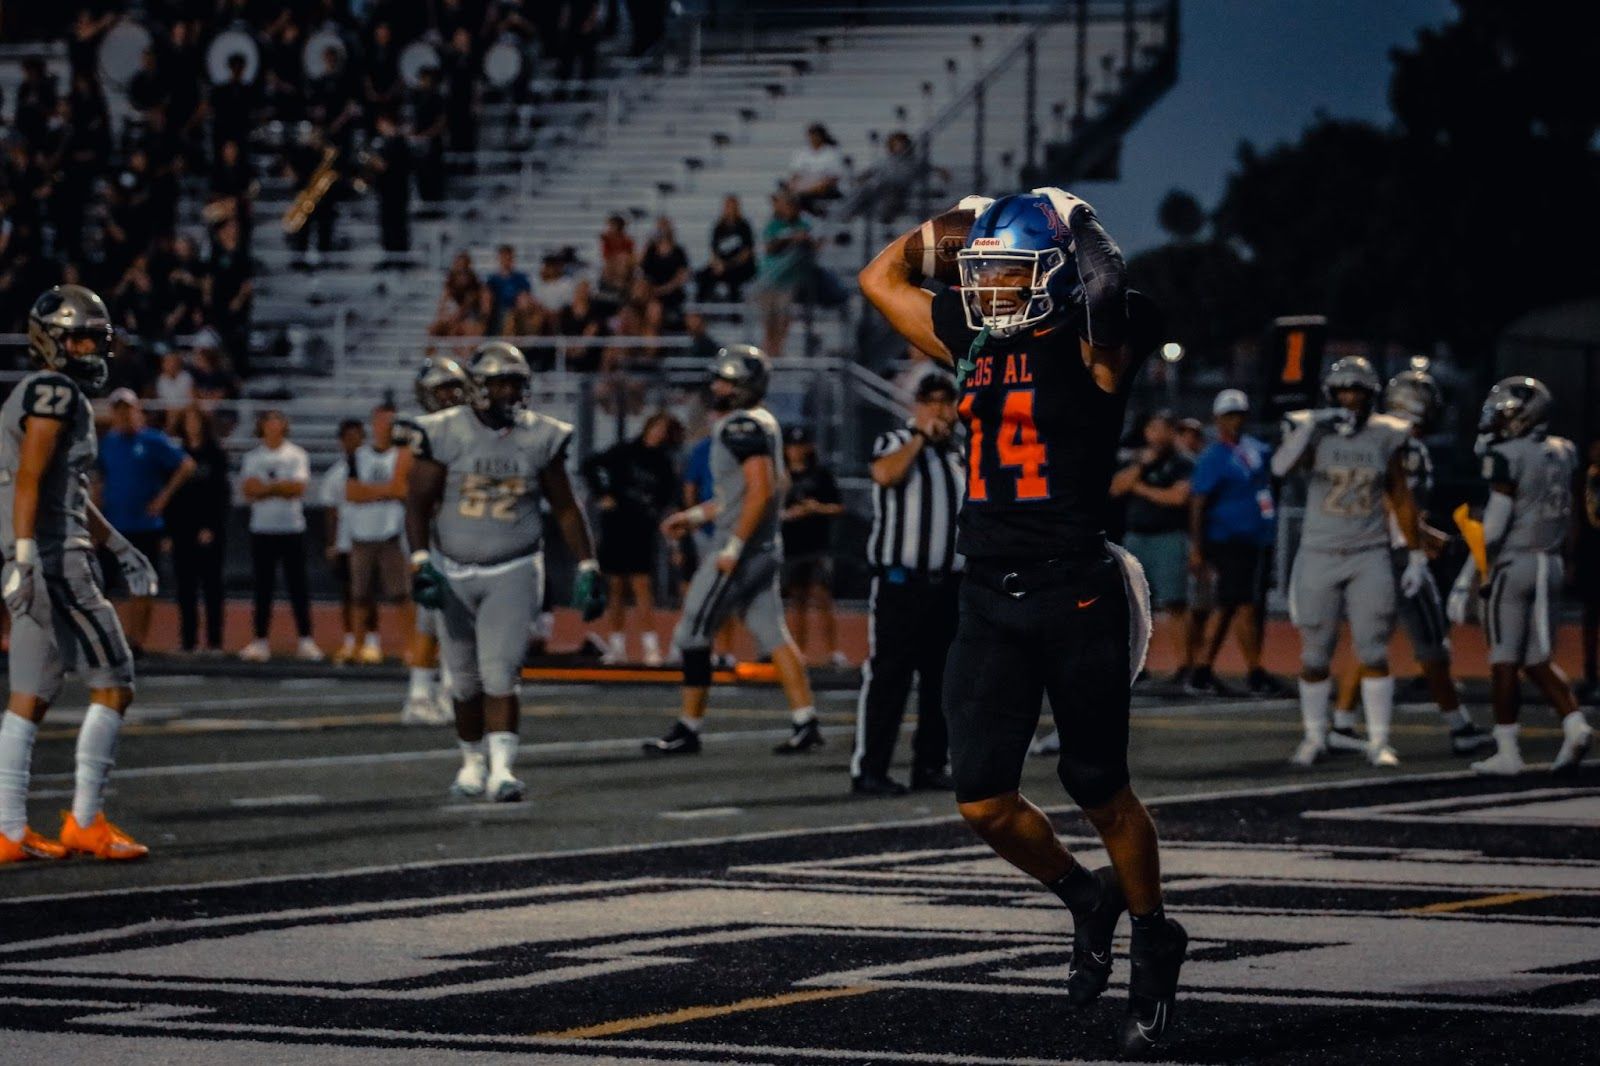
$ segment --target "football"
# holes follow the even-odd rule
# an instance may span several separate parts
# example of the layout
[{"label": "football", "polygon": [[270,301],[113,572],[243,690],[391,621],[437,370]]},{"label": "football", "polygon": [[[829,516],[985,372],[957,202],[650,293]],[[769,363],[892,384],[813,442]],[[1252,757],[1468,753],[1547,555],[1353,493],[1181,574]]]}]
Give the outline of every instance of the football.
[{"label": "football", "polygon": [[924,222],[910,237],[905,246],[905,261],[913,279],[933,278],[947,285],[958,285],[957,253],[964,245],[969,231],[975,219],[975,211],[957,209],[946,212]]}]

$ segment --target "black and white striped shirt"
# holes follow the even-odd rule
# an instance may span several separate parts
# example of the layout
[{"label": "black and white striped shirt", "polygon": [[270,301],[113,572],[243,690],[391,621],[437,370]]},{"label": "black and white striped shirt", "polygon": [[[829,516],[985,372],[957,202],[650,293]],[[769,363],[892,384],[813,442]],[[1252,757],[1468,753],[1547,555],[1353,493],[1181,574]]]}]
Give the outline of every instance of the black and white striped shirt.
[{"label": "black and white striped shirt", "polygon": [[[956,521],[964,496],[964,463],[960,449],[953,441],[943,446],[925,444],[899,484],[889,487],[873,485],[873,527],[868,540],[868,561],[876,570],[898,567],[917,572],[944,573],[961,569],[964,561],[956,551]],[[902,449],[912,438],[913,430],[907,426],[878,436],[871,455],[874,460]]]}]

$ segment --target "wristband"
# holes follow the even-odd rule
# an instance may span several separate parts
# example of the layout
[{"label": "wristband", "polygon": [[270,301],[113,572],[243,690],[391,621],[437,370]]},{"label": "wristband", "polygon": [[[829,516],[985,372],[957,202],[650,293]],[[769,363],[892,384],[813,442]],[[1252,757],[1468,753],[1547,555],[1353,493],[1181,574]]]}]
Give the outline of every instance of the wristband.
[{"label": "wristband", "polygon": [[37,546],[35,538],[24,538],[16,540],[14,555],[16,563],[20,565],[34,565],[37,560]]},{"label": "wristband", "polygon": [[682,512],[682,518],[692,525],[699,525],[703,524],[708,520],[705,508],[703,504],[698,504]]},{"label": "wristband", "polygon": [[737,560],[746,541],[736,535],[730,535],[729,539],[721,550],[717,553],[719,557]]},{"label": "wristband", "polygon": [[577,566],[578,573],[598,573],[600,568],[597,561],[592,558],[581,560]]},{"label": "wristband", "polygon": [[413,570],[418,569],[430,561],[432,555],[428,550],[420,549],[411,553],[411,563]]}]

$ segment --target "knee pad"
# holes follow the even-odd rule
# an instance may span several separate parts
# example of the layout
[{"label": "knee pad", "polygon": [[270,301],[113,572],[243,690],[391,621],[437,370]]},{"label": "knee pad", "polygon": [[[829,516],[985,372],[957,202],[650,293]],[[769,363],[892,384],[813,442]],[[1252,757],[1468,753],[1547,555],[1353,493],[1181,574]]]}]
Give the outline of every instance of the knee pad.
[{"label": "knee pad", "polygon": [[1125,759],[1118,760],[1116,765],[1095,765],[1085,761],[1070,758],[1064,753],[1057,763],[1057,775],[1068,794],[1080,808],[1090,809],[1104,805],[1119,791],[1129,783],[1130,777]]},{"label": "knee pad", "polygon": [[712,679],[711,653],[709,648],[681,649],[684,686],[696,688],[705,688],[710,686]]}]

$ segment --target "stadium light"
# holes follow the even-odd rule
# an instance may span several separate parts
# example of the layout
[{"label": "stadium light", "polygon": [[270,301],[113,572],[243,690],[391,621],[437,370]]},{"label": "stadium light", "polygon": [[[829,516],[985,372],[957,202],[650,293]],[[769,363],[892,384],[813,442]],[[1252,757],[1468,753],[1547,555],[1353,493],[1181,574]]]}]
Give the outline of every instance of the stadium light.
[{"label": "stadium light", "polygon": [[1426,356],[1420,355],[1413,355],[1409,360],[1409,369],[1420,372],[1426,372],[1429,368],[1431,364],[1431,360]]},{"label": "stadium light", "polygon": [[1184,347],[1176,342],[1166,342],[1161,349],[1161,357],[1166,363],[1175,365],[1182,361],[1186,353]]}]

